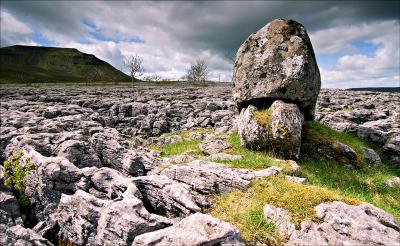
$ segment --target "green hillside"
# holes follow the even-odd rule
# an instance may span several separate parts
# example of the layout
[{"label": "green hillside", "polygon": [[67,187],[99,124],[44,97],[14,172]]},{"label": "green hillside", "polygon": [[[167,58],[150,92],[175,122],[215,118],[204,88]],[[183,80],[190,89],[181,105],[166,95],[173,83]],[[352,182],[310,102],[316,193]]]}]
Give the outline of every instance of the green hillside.
[{"label": "green hillside", "polygon": [[97,58],[93,55],[83,53],[73,48],[60,48],[50,47],[28,46],[15,45],[7,47],[0,48],[0,83],[19,83],[50,82],[93,82],[130,81],[130,77],[123,73],[106,62]]}]

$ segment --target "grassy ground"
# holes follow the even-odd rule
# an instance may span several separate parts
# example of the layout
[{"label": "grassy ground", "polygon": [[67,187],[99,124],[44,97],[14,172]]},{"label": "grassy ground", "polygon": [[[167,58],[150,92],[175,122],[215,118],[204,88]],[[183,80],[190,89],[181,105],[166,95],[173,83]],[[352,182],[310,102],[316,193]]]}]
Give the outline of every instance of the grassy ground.
[{"label": "grassy ground", "polygon": [[[256,241],[262,242],[272,245],[280,245],[285,239],[279,237],[273,224],[269,224],[264,221],[262,215],[262,208],[267,203],[290,210],[292,217],[292,221],[298,225],[303,219],[318,221],[315,216],[314,206],[324,202],[339,200],[351,204],[358,204],[362,202],[368,202],[390,213],[400,221],[400,187],[389,188],[385,185],[384,181],[395,176],[400,176],[400,169],[390,165],[381,149],[350,134],[338,132],[316,122],[305,122],[303,137],[308,140],[329,141],[337,140],[353,148],[357,154],[357,161],[359,165],[357,169],[350,169],[335,161],[331,161],[315,159],[313,153],[302,153],[302,159],[298,161],[301,168],[301,173],[297,175],[308,179],[307,185],[287,181],[281,176],[254,181],[248,189],[234,191],[226,195],[214,197],[214,206],[206,212],[233,224],[239,228],[246,242],[250,244]],[[233,146],[227,153],[241,155],[242,159],[230,161],[216,161],[228,164],[234,167],[258,170],[275,165],[283,167],[285,174],[290,174],[287,163],[276,161],[274,156],[267,152],[261,151],[251,151],[241,146],[238,134],[234,133],[228,136],[227,142]],[[189,150],[198,150],[197,146],[200,141],[187,139],[183,142],[157,148],[168,155],[179,154]],[[362,147],[372,147],[380,154],[383,164],[378,167],[369,167],[364,159]],[[187,138],[188,132],[180,134]],[[306,148],[301,149],[305,151],[313,151]]]}]

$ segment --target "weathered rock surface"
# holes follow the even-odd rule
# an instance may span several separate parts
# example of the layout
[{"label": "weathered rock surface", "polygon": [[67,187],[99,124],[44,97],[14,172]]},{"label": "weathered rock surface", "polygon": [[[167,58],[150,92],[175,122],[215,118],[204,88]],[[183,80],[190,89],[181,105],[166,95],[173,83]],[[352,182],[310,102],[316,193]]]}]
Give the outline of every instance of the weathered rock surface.
[{"label": "weathered rock surface", "polygon": [[400,186],[400,177],[396,177],[392,178],[387,180],[386,179],[384,183],[389,187],[393,187]]},{"label": "weathered rock surface", "polygon": [[59,236],[79,245],[130,245],[136,236],[148,232],[163,228],[172,224],[169,219],[150,213],[145,209],[142,202],[135,196],[136,188],[133,184],[124,194],[123,200],[103,200],[81,190],[72,195],[62,195],[58,209],[58,223],[60,227]]},{"label": "weathered rock surface", "polygon": [[22,245],[43,246],[53,246],[53,244],[49,242],[49,241],[38,234],[31,229],[22,227],[21,225],[17,225],[11,227],[7,229],[6,234],[1,237],[0,240],[1,245],[14,245],[18,246]]},{"label": "weathered rock surface", "polygon": [[232,148],[232,146],[226,143],[225,139],[222,139],[218,138],[216,139],[212,139],[206,140],[199,144],[199,147],[201,151],[205,154],[210,155],[221,153],[231,148]]},{"label": "weathered rock surface", "polygon": [[151,175],[149,176],[143,176],[134,179],[134,182],[138,188],[143,198],[143,202],[151,212],[170,217],[182,217],[191,213],[201,211],[199,205],[203,205],[207,204],[206,200],[195,192],[193,192],[187,184],[182,183],[172,180],[165,176],[161,175]]},{"label": "weathered rock surface", "polygon": [[370,148],[363,148],[364,156],[365,159],[370,165],[375,166],[380,165],[382,162],[380,157],[376,151]]},{"label": "weathered rock surface", "polygon": [[[82,202],[88,205],[88,210],[105,214],[97,225],[91,223],[98,217],[74,217],[74,219],[82,218],[82,225],[89,226],[83,235],[95,231],[105,240],[130,242],[134,239],[129,236],[143,233],[129,222],[115,221],[116,217],[125,218],[124,211],[128,213],[128,220],[133,219],[133,211],[124,208],[133,204],[126,199],[128,193],[143,204],[135,207],[145,209],[150,217],[155,216],[152,206],[165,206],[165,214],[169,219],[159,216],[160,221],[169,221],[166,226],[182,217],[189,216],[200,208],[210,205],[202,194],[219,194],[235,188],[245,187],[254,178],[272,175],[280,172],[281,168],[271,168],[255,172],[224,167],[220,164],[193,165],[194,158],[186,154],[161,159],[158,153],[145,148],[145,138],[166,132],[195,129],[199,127],[213,129],[219,132],[229,132],[235,124],[237,114],[229,85],[200,88],[192,87],[138,87],[133,90],[125,88],[78,88],[74,87],[46,88],[0,87],[0,161],[2,162],[15,151],[22,149],[25,157],[30,157],[38,167],[27,176],[27,194],[34,208],[32,212],[37,222],[33,229],[15,230],[6,234],[6,230],[23,225],[22,220],[18,213],[16,200],[8,188],[3,186],[2,166],[0,166],[0,221],[0,245],[13,245],[34,243],[47,245],[44,238],[51,239],[58,234],[57,226],[61,199],[65,196],[72,197],[84,191],[90,202]],[[400,96],[394,93],[362,92],[335,90],[322,90],[317,105],[316,119],[338,130],[350,132],[385,147],[385,151],[395,161],[398,157],[396,137],[400,132],[398,107]],[[80,232],[80,221],[63,221],[65,228],[62,235],[68,236],[67,231],[71,231],[71,238],[77,239]],[[188,136],[193,139],[210,140],[210,133],[192,134]],[[144,193],[133,184],[139,185],[134,179],[141,179],[148,192]],[[167,144],[178,139],[164,138],[156,144]],[[168,178],[157,179],[162,170],[169,174]],[[208,157],[220,156],[230,158],[229,154],[219,152]],[[94,244],[107,244],[99,239],[92,238]],[[111,207],[117,212],[112,216]],[[112,233],[110,227],[117,225]],[[63,207],[70,209],[72,204]],[[130,228],[128,233],[124,227]],[[3,240],[13,240],[8,243]]]},{"label": "weathered rock surface", "polygon": [[160,230],[140,235],[135,238],[133,245],[137,246],[142,245],[168,245],[172,244],[178,246],[186,246],[215,245],[245,245],[238,230],[231,225],[218,219],[212,217],[212,216],[199,213],[196,213],[182,220],[178,223],[170,227]]},{"label": "weathered rock surface", "polygon": [[391,153],[391,161],[395,164],[400,164],[400,134],[396,135],[395,135],[390,138],[383,147],[390,155]]},{"label": "weathered rock surface", "polygon": [[278,174],[283,170],[277,167],[273,167],[258,171],[250,171],[246,169],[242,169],[230,168],[224,165],[216,163],[198,160],[189,163],[177,165],[173,165],[161,171],[160,174],[189,185],[194,190],[202,194],[222,194],[228,192],[233,189],[242,189],[249,185],[250,181],[262,177],[266,177]]},{"label": "weathered rock surface", "polygon": [[262,108],[267,108],[276,100],[280,99],[289,102],[295,102],[307,119],[313,119],[315,106],[321,85],[320,75],[311,43],[304,27],[300,24],[292,20],[287,21],[282,19],[276,19],[248,37],[238,50],[233,70],[233,80],[234,86],[233,97],[239,109],[252,105]]},{"label": "weathered rock surface", "polygon": [[293,232],[295,231],[295,226],[291,221],[291,217],[290,213],[286,210],[281,208],[278,208],[270,204],[266,204],[263,209],[263,211],[264,219],[268,222],[273,222],[277,228],[280,234],[285,238],[286,238],[290,237]]},{"label": "weathered rock surface", "polygon": [[400,245],[400,227],[395,218],[382,210],[367,203],[356,206],[348,205],[341,202],[334,202],[330,203],[323,203],[316,206],[317,216],[324,221],[320,225],[310,221],[303,221],[301,224],[301,230],[293,232],[290,238],[286,245],[308,245],[311,243],[317,245]]},{"label": "weathered rock surface", "polygon": [[268,110],[268,112],[263,112],[265,118],[262,123],[255,115],[257,109],[253,106],[250,106],[245,109],[242,109],[238,121],[238,132],[240,136],[242,145],[243,145],[251,149],[268,149],[277,155],[289,159],[298,159],[300,155],[301,138],[302,128],[304,118],[296,105],[282,102],[284,101],[276,100]]}]

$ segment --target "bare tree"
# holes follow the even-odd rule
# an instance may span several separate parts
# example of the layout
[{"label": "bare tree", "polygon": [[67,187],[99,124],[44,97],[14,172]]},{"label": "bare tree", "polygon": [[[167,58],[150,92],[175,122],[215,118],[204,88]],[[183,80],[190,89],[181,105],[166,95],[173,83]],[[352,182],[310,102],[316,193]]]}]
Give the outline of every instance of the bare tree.
[{"label": "bare tree", "polygon": [[205,61],[200,59],[196,61],[196,62],[193,66],[193,63],[191,66],[188,70],[186,76],[187,81],[200,82],[205,82],[207,78],[209,71],[208,72],[208,67]]},{"label": "bare tree", "polygon": [[134,54],[136,55],[132,55],[125,58],[124,63],[127,68],[128,68],[132,81],[132,86],[133,88],[135,76],[136,77],[142,76],[144,72],[143,61],[142,57],[138,56],[140,55]]},{"label": "bare tree", "polygon": [[161,79],[163,78],[159,75],[155,73],[151,75],[149,75],[143,78],[143,80],[147,81],[151,81],[155,82],[163,80]]}]

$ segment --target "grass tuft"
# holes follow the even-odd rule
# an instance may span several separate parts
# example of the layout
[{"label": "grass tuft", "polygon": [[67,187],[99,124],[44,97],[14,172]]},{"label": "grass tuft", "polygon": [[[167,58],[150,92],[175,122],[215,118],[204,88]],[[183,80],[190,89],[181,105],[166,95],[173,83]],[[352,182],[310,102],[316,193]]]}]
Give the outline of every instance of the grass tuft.
[{"label": "grass tuft", "polygon": [[292,215],[292,221],[298,226],[302,220],[310,220],[317,221],[314,206],[324,202],[328,202],[337,200],[346,202],[350,204],[359,204],[359,200],[343,197],[327,189],[311,185],[305,185],[292,182],[285,180],[283,176],[278,176],[254,181],[248,189],[243,191],[234,191],[228,194],[214,198],[214,202],[212,207],[209,212],[212,215],[233,224],[239,228],[246,243],[251,244],[257,242],[269,244],[274,240],[278,244],[283,239],[278,236],[274,225],[265,222],[262,211],[265,204],[269,203],[275,206],[287,209]]},{"label": "grass tuft", "polygon": [[263,110],[257,111],[254,112],[254,116],[257,122],[262,126],[268,128],[270,127],[270,123],[271,119],[272,110],[268,109]]}]

